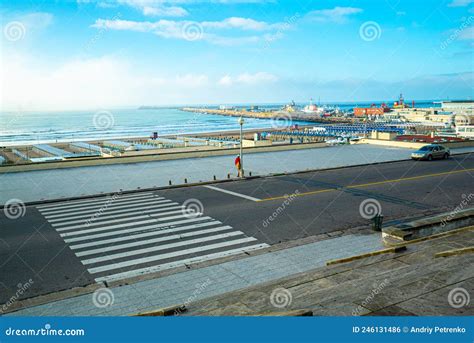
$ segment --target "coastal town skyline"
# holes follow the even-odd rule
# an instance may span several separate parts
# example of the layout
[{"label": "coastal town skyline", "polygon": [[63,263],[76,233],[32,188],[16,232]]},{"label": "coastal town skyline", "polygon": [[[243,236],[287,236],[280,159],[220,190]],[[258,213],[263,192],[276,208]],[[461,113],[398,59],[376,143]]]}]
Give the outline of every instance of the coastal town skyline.
[{"label": "coastal town skyline", "polygon": [[436,100],[472,98],[474,74],[472,70],[474,9],[472,1],[457,0],[417,3],[402,1],[395,3],[356,2],[351,1],[327,2],[223,1],[97,1],[80,0],[58,3],[44,3],[27,6],[10,1],[4,2],[1,13],[5,24],[2,36],[2,110],[66,110],[154,105],[158,106],[190,104],[284,103],[293,99],[298,102],[308,102],[310,98],[324,102],[356,102],[393,100],[401,91],[410,99],[431,99]]}]

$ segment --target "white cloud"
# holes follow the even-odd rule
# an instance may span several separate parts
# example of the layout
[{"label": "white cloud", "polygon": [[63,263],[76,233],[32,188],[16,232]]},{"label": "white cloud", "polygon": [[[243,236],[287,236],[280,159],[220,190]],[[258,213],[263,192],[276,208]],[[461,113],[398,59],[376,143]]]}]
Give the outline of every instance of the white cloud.
[{"label": "white cloud", "polygon": [[273,83],[278,81],[278,77],[272,74],[265,72],[258,72],[253,74],[247,73],[243,73],[234,77],[229,76],[231,75],[226,75],[219,79],[218,85],[224,86],[243,85],[250,85],[254,86],[260,84],[269,83]]},{"label": "white cloud", "polygon": [[167,6],[164,1],[144,0],[118,0],[117,2],[123,5],[127,5],[136,9],[142,12],[146,16],[167,16],[180,17],[188,15],[187,10],[181,7],[172,5]]},{"label": "white cloud", "polygon": [[252,74],[246,73],[242,74],[237,77],[237,81],[242,83],[251,84],[263,83],[270,82],[274,82],[278,80],[278,78],[274,75],[269,73],[263,72],[257,72],[259,73]]},{"label": "white cloud", "polygon": [[218,84],[224,86],[231,86],[233,84],[233,80],[232,79],[229,75],[224,75],[218,82]]},{"label": "white cloud", "polygon": [[464,7],[470,5],[472,3],[474,3],[474,0],[453,0],[452,2],[447,5],[450,7]]},{"label": "white cloud", "polygon": [[359,8],[349,7],[336,7],[332,9],[315,10],[308,13],[307,16],[310,20],[318,22],[324,22],[343,23],[347,21],[349,16],[363,12],[363,10]]},{"label": "white cloud", "polygon": [[[0,71],[3,89],[1,96],[2,109],[16,109],[20,108],[37,110],[86,109],[132,106],[137,106],[145,104],[162,105],[192,103],[202,103],[225,100],[230,102],[234,98],[242,100],[250,96],[256,96],[259,85],[277,82],[277,76],[263,72],[252,74],[247,73],[231,77],[216,78],[202,73],[172,74],[161,70],[141,71],[135,64],[114,56],[86,59],[75,59],[59,64],[42,63],[32,56],[13,53],[4,57]],[[223,85],[237,88],[226,91]]]},{"label": "white cloud", "polygon": [[273,2],[273,0],[77,0],[77,4],[95,4],[99,7],[106,8],[121,6],[128,6],[140,11],[143,15],[148,16],[175,17],[181,17],[186,16],[190,13],[182,5],[190,5],[203,3],[228,4],[257,3]]},{"label": "white cloud", "polygon": [[470,26],[460,31],[458,38],[462,40],[474,40],[474,26]]},{"label": "white cloud", "polygon": [[[154,22],[146,21],[115,20],[101,19],[97,19],[92,27],[100,29],[123,30],[152,33],[163,38],[169,38],[184,40],[201,40],[220,45],[236,45],[250,43],[254,43],[268,39],[269,35],[274,40],[283,36],[273,33],[278,31],[282,24],[278,23],[272,24],[247,18],[232,17],[219,21],[212,21],[196,22],[184,20],[176,21],[162,19]],[[226,36],[216,33],[223,30],[231,30],[231,29],[245,32],[249,31],[256,32],[265,32],[262,36],[253,35],[238,35]],[[194,39],[190,39],[189,35],[193,35]],[[187,30],[191,28],[192,32]]]}]

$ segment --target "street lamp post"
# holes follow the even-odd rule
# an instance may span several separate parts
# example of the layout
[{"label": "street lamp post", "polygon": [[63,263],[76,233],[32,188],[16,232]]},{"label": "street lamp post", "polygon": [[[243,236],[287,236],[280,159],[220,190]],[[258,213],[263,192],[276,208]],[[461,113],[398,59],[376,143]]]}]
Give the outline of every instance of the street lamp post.
[{"label": "street lamp post", "polygon": [[242,116],[241,115],[238,121],[238,122],[240,125],[240,166],[240,177],[244,177],[243,157],[243,128],[244,120]]}]

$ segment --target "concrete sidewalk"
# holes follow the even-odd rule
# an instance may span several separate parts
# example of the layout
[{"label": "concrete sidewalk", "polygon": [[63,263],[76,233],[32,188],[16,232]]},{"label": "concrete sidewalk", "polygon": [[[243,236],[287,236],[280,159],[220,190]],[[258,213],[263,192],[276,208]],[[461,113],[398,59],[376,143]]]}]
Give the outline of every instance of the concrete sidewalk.
[{"label": "concrete sidewalk", "polygon": [[163,277],[114,288],[100,289],[91,294],[87,294],[13,312],[6,315],[19,316],[95,316],[99,315],[120,316],[134,314],[138,312],[150,311],[177,304],[189,303],[285,277],[324,266],[326,261],[364,253],[383,248],[380,235],[375,233],[357,235],[349,234],[304,245],[236,260],[201,268],[187,271]]},{"label": "concrete sidewalk", "polygon": [[[147,188],[168,186],[169,180],[174,184],[183,184],[185,177],[189,183],[203,181],[211,181],[215,175],[218,180],[226,179],[228,172],[235,177],[234,156],[209,157],[162,161],[72,168],[9,173],[0,174],[0,204],[4,204],[11,199],[19,199],[24,202],[91,195],[103,192],[116,192],[120,190],[131,190],[139,188]],[[246,172],[250,172],[254,175],[265,175],[276,173],[323,169],[381,162],[396,161],[410,158],[411,150],[396,148],[365,145],[347,145],[332,147],[289,151],[258,153],[244,155],[244,164]],[[453,149],[453,153],[474,151],[474,148]]]}]

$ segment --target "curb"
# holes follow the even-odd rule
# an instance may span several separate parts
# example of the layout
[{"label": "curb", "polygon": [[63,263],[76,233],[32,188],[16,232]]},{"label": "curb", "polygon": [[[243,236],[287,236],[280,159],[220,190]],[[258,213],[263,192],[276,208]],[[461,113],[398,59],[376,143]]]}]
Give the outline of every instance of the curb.
[{"label": "curb", "polygon": [[313,316],[313,312],[312,310],[304,309],[300,309],[296,310],[292,310],[283,312],[272,312],[253,315],[258,317],[261,316],[272,316],[276,317],[285,316]]},{"label": "curb", "polygon": [[400,247],[395,247],[386,249],[378,250],[367,253],[356,255],[350,257],[332,260],[330,260],[326,262],[326,266],[327,266],[344,263],[369,257],[390,253],[397,253],[402,252],[407,250],[406,246],[398,246]]},{"label": "curb", "polygon": [[436,234],[424,237],[419,238],[401,243],[399,243],[391,245],[393,248],[405,246],[418,243],[429,240],[441,238],[447,236],[449,236],[468,231],[474,230],[474,226],[468,226],[466,227],[465,227],[449,231]]},{"label": "curb", "polygon": [[465,248],[457,249],[450,250],[436,253],[434,256],[435,258],[442,257],[448,257],[457,255],[461,255],[465,254],[474,253],[474,245],[473,247],[469,247]]},{"label": "curb", "polygon": [[139,314],[134,314],[131,316],[174,316],[188,310],[184,304],[179,304],[181,305],[176,305],[163,308],[156,310],[138,313]]}]

